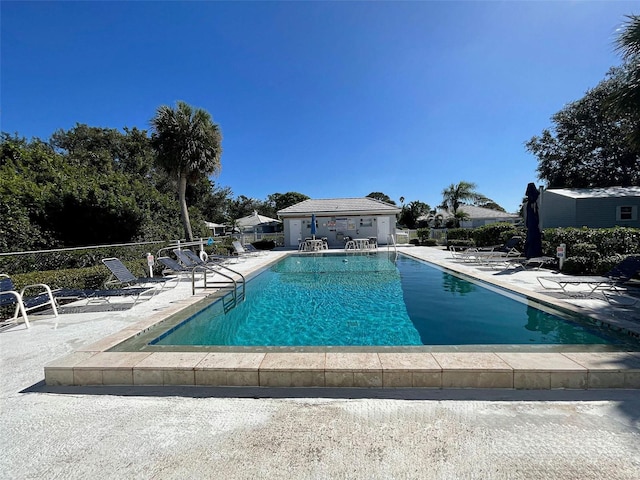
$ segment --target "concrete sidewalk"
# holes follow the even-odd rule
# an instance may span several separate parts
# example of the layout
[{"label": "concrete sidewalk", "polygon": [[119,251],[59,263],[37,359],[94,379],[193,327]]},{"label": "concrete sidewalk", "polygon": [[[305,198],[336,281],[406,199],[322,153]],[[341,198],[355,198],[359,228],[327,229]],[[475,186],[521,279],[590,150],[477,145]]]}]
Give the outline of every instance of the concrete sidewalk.
[{"label": "concrete sidewalk", "polygon": [[[9,479],[221,478],[225,479],[282,478],[347,478],[530,479],[534,478],[617,479],[640,479],[640,396],[637,390],[563,390],[541,391],[492,390],[295,389],[176,387],[48,387],[43,384],[43,365],[128,326],[190,296],[190,283],[177,287],[127,311],[62,314],[57,330],[52,319],[34,317],[30,331],[20,325],[0,333],[0,421],[1,477]],[[535,286],[527,272],[500,275],[517,284]],[[417,247],[411,253],[445,262],[447,257],[431,249]],[[581,308],[603,311],[610,307],[588,298]],[[478,272],[496,276],[498,272]]]}]

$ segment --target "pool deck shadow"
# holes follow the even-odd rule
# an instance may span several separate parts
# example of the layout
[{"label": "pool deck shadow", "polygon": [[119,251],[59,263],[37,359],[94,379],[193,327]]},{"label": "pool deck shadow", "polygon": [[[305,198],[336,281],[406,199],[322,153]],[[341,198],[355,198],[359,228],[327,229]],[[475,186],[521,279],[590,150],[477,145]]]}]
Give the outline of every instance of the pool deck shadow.
[{"label": "pool deck shadow", "polygon": [[[240,389],[272,396],[277,390],[310,389],[316,397],[323,391],[364,394],[369,397],[380,391],[390,395],[406,395],[411,388],[427,393],[474,389],[486,389],[494,391],[574,391],[640,388],[640,352],[600,351],[514,351],[497,346],[491,351],[443,351],[403,352],[384,350],[369,352],[303,352],[243,351],[187,352],[109,351],[126,340],[138,336],[153,325],[201,300],[212,292],[203,292],[173,303],[160,311],[149,314],[122,330],[47,364],[44,369],[46,389],[59,389],[58,394],[79,388],[86,389],[149,392],[183,390],[197,392],[216,392],[215,387]],[[533,300],[589,316],[616,329],[624,330],[637,337],[640,333],[640,327],[633,317],[616,316],[617,310],[600,305],[581,305],[547,295],[536,286],[536,275],[544,275],[546,271],[522,271],[501,275],[452,261],[446,251],[416,246],[404,251],[411,256],[526,296]],[[281,258],[289,252],[273,252],[271,256],[236,267],[251,277]],[[601,301],[587,298],[590,303]]]},{"label": "pool deck shadow", "polygon": [[356,399],[369,398],[399,400],[414,400],[503,401],[507,402],[520,401],[524,402],[535,401],[562,402],[606,401],[633,402],[640,407],[640,399],[636,389],[599,389],[583,390],[565,389],[543,390],[539,389],[531,390],[469,388],[464,389],[388,388],[337,388],[299,387],[281,388],[260,387],[172,386],[49,386],[43,380],[18,392],[24,394],[85,395],[131,397],[178,397],[201,398],[263,398],[286,399],[305,398]]}]

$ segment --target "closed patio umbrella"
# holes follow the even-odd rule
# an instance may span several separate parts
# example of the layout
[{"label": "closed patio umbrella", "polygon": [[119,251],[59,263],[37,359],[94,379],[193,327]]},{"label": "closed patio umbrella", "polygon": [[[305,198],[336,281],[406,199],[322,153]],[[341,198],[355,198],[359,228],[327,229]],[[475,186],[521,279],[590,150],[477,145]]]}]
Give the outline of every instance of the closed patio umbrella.
[{"label": "closed patio umbrella", "polygon": [[311,219],[311,234],[313,239],[315,240],[316,230],[316,218],[315,214],[312,214]]},{"label": "closed patio umbrella", "polygon": [[527,232],[524,251],[526,258],[533,258],[542,256],[541,232],[539,226],[539,206],[538,202],[539,192],[534,183],[529,183],[526,190],[526,194],[527,198],[525,215]]}]

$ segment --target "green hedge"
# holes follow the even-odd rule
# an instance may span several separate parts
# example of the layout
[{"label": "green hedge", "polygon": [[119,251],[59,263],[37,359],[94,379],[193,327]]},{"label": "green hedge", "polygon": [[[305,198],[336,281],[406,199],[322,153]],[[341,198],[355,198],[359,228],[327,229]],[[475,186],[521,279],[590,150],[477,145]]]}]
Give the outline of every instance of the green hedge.
[{"label": "green hedge", "polygon": [[251,244],[257,249],[260,250],[271,250],[275,248],[275,241],[271,240],[259,240],[261,241],[256,241]]},{"label": "green hedge", "polygon": [[473,239],[478,247],[484,247],[502,245],[514,236],[526,237],[526,231],[509,223],[501,222],[503,223],[495,223],[472,229],[473,234]]},{"label": "green hedge", "polygon": [[[61,288],[80,289],[100,289],[104,287],[104,283],[112,276],[107,267],[100,263],[100,265],[82,268],[47,270],[36,271],[25,273],[10,275],[15,285],[19,290],[28,285],[40,283],[44,283],[48,285],[53,289]],[[125,261],[123,262],[132,273],[139,277],[148,277],[149,275],[146,259],[145,260]],[[154,275],[161,276],[161,273],[154,271]]]},{"label": "green hedge", "polygon": [[555,256],[556,247],[563,243],[567,246],[567,255],[572,256],[576,245],[581,244],[589,244],[594,245],[603,256],[618,255],[640,254],[640,229],[636,228],[620,227],[604,229],[574,228],[564,228],[544,229],[544,239],[548,249],[545,254]]},{"label": "green hedge", "polygon": [[158,250],[167,246],[166,242],[154,244],[108,247],[39,253],[31,253],[18,255],[0,256],[0,273],[5,273],[12,276],[16,274],[50,270],[84,268],[100,265],[103,258],[116,257],[124,262],[140,260],[146,263],[146,254],[149,252],[155,255]]},{"label": "green hedge", "polygon": [[457,240],[453,239],[455,240],[448,240],[447,245],[447,246],[462,247],[474,247],[476,243],[472,240]]},{"label": "green hedge", "polygon": [[473,229],[463,228],[452,228],[447,230],[447,241],[456,240],[473,240]]}]

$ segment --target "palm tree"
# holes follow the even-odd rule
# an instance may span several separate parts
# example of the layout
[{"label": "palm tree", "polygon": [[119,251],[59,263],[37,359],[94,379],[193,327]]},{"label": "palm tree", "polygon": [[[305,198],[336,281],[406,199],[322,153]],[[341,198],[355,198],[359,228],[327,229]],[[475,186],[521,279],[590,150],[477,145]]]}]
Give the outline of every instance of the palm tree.
[{"label": "palm tree", "polygon": [[462,202],[467,201],[474,201],[482,196],[476,192],[476,184],[471,182],[461,181],[457,184],[452,184],[442,191],[443,201],[440,207],[452,212],[453,216],[455,216]]},{"label": "palm tree", "polygon": [[625,61],[629,61],[633,60],[640,55],[640,15],[627,15],[627,20],[623,25],[616,41],[616,49],[622,56]]},{"label": "palm tree", "polygon": [[222,135],[218,125],[213,122],[209,113],[201,109],[194,109],[185,102],[177,101],[175,109],[165,105],[159,107],[154,117],[151,121],[151,126],[153,131],[151,141],[157,153],[157,164],[176,180],[181,213],[181,217],[187,239],[192,242],[193,237],[186,200],[186,188],[188,183],[195,183],[200,177],[212,175],[220,170],[220,159],[222,152]]},{"label": "palm tree", "polygon": [[[623,113],[630,112],[637,115],[640,114],[640,15],[628,15],[627,20],[623,25],[616,40],[616,49],[621,55],[626,64],[625,66],[627,78],[625,84],[617,91],[613,95],[613,105]],[[640,126],[635,128],[631,139],[634,144],[640,146]]]}]

